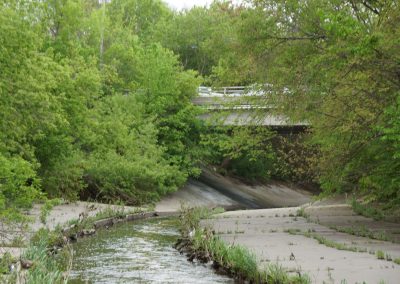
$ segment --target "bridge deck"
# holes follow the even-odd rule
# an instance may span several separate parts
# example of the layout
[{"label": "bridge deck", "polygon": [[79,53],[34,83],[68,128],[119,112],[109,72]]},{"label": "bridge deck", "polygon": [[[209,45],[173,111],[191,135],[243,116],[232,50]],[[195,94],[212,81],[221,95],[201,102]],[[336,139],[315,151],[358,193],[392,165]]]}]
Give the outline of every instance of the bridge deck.
[{"label": "bridge deck", "polygon": [[[291,122],[283,115],[272,114],[269,110],[276,108],[274,106],[265,104],[267,93],[260,91],[253,91],[244,87],[224,87],[216,90],[206,87],[199,87],[199,95],[192,100],[193,104],[200,106],[207,110],[207,113],[200,116],[201,119],[209,121],[211,124],[234,125],[242,126],[261,125],[279,128],[289,127],[303,129],[310,125],[305,122]],[[221,112],[216,115],[214,111]]]}]

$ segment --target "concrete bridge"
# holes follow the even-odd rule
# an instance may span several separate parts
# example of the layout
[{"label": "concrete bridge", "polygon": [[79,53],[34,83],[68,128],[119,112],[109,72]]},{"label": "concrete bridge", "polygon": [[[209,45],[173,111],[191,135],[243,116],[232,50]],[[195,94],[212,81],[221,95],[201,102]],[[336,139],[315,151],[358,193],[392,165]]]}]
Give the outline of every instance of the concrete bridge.
[{"label": "concrete bridge", "polygon": [[307,122],[293,122],[283,115],[276,114],[274,106],[269,102],[267,104],[269,93],[263,90],[250,87],[238,86],[232,87],[223,87],[219,88],[201,87],[198,88],[198,96],[191,101],[195,104],[205,109],[207,111],[199,117],[213,124],[248,126],[258,126],[263,125],[277,130],[283,132],[298,132],[302,131],[309,126]]}]

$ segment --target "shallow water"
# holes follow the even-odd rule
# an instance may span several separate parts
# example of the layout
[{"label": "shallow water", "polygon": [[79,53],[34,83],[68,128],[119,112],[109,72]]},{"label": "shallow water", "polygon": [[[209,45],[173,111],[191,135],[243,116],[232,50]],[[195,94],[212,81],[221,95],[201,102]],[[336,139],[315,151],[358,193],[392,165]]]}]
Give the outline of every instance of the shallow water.
[{"label": "shallow water", "polygon": [[81,239],[74,245],[74,262],[69,283],[186,283],[235,283],[229,277],[216,274],[209,265],[188,262],[185,256],[176,251],[172,246],[179,236],[176,226],[176,219],[158,219],[154,220],[147,220],[131,223],[127,223],[113,227],[108,230],[99,230],[95,236]]}]

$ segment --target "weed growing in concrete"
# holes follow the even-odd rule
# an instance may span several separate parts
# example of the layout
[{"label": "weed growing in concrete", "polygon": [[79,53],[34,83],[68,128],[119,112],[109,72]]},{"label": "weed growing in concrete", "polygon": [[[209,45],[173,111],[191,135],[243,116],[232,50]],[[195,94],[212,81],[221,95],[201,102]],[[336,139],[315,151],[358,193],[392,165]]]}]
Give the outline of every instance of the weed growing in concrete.
[{"label": "weed growing in concrete", "polygon": [[344,250],[356,252],[367,252],[367,249],[357,247],[353,246],[349,246],[343,243],[339,243],[328,239],[320,235],[315,233],[311,230],[307,231],[308,232],[303,232],[302,233],[300,229],[288,229],[284,232],[294,235],[302,235],[309,238],[312,238],[318,241],[319,244],[322,244],[328,247],[334,248],[340,250]]},{"label": "weed growing in concrete", "polygon": [[339,232],[341,232],[357,236],[371,238],[369,239],[373,239],[385,241],[390,241],[394,242],[394,240],[387,235],[386,232],[382,231],[373,231],[369,229],[365,226],[361,226],[343,227],[331,226],[330,228]]},{"label": "weed growing in concrete", "polygon": [[280,283],[284,284],[295,283],[301,284],[310,283],[310,278],[306,275],[300,275],[291,276],[281,267],[277,265],[269,265],[265,271],[261,271],[258,267],[257,263],[256,256],[246,248],[238,245],[229,245],[214,235],[210,228],[200,228],[200,219],[209,217],[210,212],[200,208],[194,209],[182,208],[181,229],[184,237],[190,234],[186,232],[194,232],[194,236],[190,237],[192,252],[206,258],[207,261],[212,259],[216,268],[222,268],[229,274],[242,281],[248,281],[251,283]]},{"label": "weed growing in concrete", "polygon": [[302,284],[311,283],[311,280],[309,276],[305,274],[300,274],[300,272],[295,276],[293,276],[289,275],[283,267],[277,264],[270,264],[267,268],[266,272],[267,276],[267,280],[266,283],[291,283]]},{"label": "weed growing in concrete", "polygon": [[355,212],[360,215],[367,217],[372,218],[376,220],[381,220],[385,217],[382,211],[378,210],[371,206],[367,206],[358,202],[354,197],[351,202],[351,205],[354,211]]},{"label": "weed growing in concrete", "polygon": [[306,237],[313,238],[317,240],[319,244],[322,244],[328,247],[335,248],[339,250],[346,250],[356,252],[360,250],[356,247],[350,247],[342,243],[340,243],[327,239],[324,237],[320,235],[311,233],[309,232],[304,233],[304,234]]},{"label": "weed growing in concrete", "polygon": [[295,228],[297,229],[290,228],[283,231],[286,233],[288,233],[292,235],[297,235],[302,232],[300,231],[302,230]]},{"label": "weed growing in concrete", "polygon": [[307,218],[310,216],[305,212],[305,208],[304,207],[300,207],[302,208],[298,209],[296,213],[297,213],[296,216],[299,217]]},{"label": "weed growing in concrete", "polygon": [[379,259],[385,259],[385,255],[383,251],[379,250],[377,251],[376,252],[376,257]]},{"label": "weed growing in concrete", "polygon": [[400,258],[396,258],[392,261],[395,263],[399,265],[400,265]]}]

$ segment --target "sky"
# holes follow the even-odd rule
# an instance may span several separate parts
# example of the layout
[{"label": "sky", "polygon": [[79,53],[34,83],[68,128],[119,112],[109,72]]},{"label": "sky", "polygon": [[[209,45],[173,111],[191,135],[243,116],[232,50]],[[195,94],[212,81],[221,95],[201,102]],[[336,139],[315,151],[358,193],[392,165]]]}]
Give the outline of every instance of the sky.
[{"label": "sky", "polygon": [[165,2],[172,8],[177,10],[181,10],[186,8],[189,9],[194,6],[204,6],[209,4],[213,1],[211,0],[162,0]]}]

